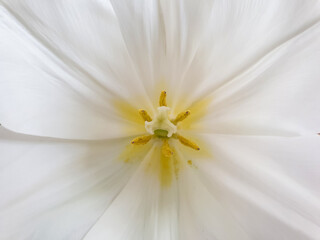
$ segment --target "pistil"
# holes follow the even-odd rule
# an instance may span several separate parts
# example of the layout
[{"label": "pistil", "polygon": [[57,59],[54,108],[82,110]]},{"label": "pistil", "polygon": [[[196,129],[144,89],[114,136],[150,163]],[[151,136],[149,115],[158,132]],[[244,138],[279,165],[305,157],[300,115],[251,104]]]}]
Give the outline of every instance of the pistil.
[{"label": "pistil", "polygon": [[131,143],[135,145],[143,145],[149,142],[153,138],[157,138],[163,141],[162,148],[161,152],[164,157],[168,158],[172,156],[173,152],[169,145],[169,138],[173,138],[179,140],[180,143],[195,150],[200,150],[199,146],[195,143],[188,139],[178,134],[177,133],[177,124],[185,119],[192,113],[188,110],[180,113],[173,119],[169,119],[169,115],[170,109],[167,105],[166,100],[166,91],[162,91],[160,95],[159,101],[159,105],[157,113],[153,118],[144,110],[142,109],[139,110],[139,114],[145,122],[145,126],[146,130],[150,135],[139,136],[133,139]]}]

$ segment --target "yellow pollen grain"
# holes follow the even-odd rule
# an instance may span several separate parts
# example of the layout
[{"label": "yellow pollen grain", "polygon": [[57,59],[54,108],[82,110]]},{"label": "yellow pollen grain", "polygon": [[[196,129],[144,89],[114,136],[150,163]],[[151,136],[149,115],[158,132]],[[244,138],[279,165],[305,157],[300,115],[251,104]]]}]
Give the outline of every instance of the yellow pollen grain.
[{"label": "yellow pollen grain", "polygon": [[163,106],[167,106],[166,99],[166,91],[162,91],[160,95],[159,101],[159,105],[160,107]]},{"label": "yellow pollen grain", "polygon": [[146,135],[144,136],[139,136],[135,138],[131,141],[131,144],[138,145],[143,145],[147,143],[151,140],[152,136],[153,135]]},{"label": "yellow pollen grain", "polygon": [[152,119],[149,114],[148,114],[146,110],[140,109],[139,112],[140,115],[144,121],[151,122],[152,120]]},{"label": "yellow pollen grain", "polygon": [[188,110],[183,112],[182,112],[178,114],[174,120],[171,122],[176,125],[178,122],[182,121],[187,118],[190,114],[190,111]]},{"label": "yellow pollen grain", "polygon": [[177,139],[181,142],[180,143],[191,148],[195,150],[200,150],[199,146],[195,143],[190,140],[186,139],[188,138],[183,137],[180,135],[176,134]]}]

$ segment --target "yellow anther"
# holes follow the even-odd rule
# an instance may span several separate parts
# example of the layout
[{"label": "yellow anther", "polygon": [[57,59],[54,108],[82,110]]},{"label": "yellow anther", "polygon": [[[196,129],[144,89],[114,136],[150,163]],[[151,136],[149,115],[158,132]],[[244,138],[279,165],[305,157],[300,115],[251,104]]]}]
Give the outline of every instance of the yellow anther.
[{"label": "yellow anther", "polygon": [[164,139],[163,142],[163,144],[161,150],[163,156],[167,158],[171,157],[173,154],[173,152],[168,143],[168,139]]},{"label": "yellow anther", "polygon": [[146,111],[142,109],[140,109],[139,112],[140,116],[142,117],[144,121],[151,122],[152,120],[152,119]]},{"label": "yellow anther", "polygon": [[189,140],[188,139],[183,137],[180,135],[176,134],[175,137],[177,137],[177,138],[180,142],[181,143],[184,145],[189,147],[195,150],[200,150],[199,146],[193,142]]},{"label": "yellow anther", "polygon": [[187,118],[190,114],[190,111],[188,110],[183,112],[182,112],[178,114],[174,120],[172,120],[172,123],[176,125],[178,122],[182,121]]},{"label": "yellow anther", "polygon": [[153,135],[144,135],[146,136],[141,136],[134,138],[131,142],[131,144],[138,145],[143,145],[147,143],[151,140],[152,136]]},{"label": "yellow anther", "polygon": [[167,106],[166,99],[166,91],[162,91],[160,95],[159,101],[159,105],[160,107],[163,106]]}]

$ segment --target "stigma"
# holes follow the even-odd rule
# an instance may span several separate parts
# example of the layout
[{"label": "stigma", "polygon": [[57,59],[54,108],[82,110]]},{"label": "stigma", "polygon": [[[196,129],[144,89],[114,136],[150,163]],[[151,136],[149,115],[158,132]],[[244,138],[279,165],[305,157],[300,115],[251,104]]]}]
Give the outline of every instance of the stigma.
[{"label": "stigma", "polygon": [[170,137],[177,132],[177,126],[173,123],[170,120],[168,116],[169,112],[170,112],[170,108],[165,106],[161,106],[157,108],[157,113],[155,117],[152,121],[148,122],[149,121],[145,121],[145,127],[147,132],[158,137]]}]

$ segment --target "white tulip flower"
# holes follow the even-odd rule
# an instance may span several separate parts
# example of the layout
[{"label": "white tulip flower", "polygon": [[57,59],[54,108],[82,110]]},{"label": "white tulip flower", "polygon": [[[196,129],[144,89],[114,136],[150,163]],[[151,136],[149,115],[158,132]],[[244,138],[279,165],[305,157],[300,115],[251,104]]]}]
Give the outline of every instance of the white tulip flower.
[{"label": "white tulip flower", "polygon": [[0,0],[0,133],[0,240],[294,240],[320,240],[320,110],[320,1],[315,0]]}]

